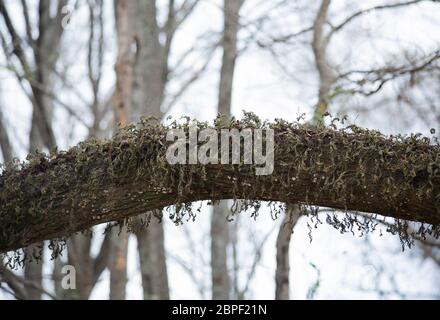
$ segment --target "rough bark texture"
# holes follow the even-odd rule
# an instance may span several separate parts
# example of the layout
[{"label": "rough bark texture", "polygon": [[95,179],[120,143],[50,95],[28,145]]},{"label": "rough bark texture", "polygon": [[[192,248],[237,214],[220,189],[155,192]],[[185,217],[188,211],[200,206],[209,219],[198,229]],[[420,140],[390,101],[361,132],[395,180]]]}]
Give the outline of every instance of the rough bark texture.
[{"label": "rough bark texture", "polygon": [[[42,270],[43,264],[42,260],[37,261],[32,258],[26,261],[24,271],[24,288],[27,294],[27,299],[34,300],[40,300],[42,296],[42,291],[37,289],[37,287],[42,287],[42,279],[43,275]],[[42,242],[37,244],[31,245],[26,248],[27,253],[35,252],[35,255],[39,258],[40,253],[43,246]]]},{"label": "rough bark texture", "polygon": [[[272,124],[263,124],[275,129],[275,168],[272,175],[256,176],[252,165],[169,165],[165,158],[167,142],[165,137],[168,128],[145,121],[136,128],[130,125],[109,141],[88,140],[69,150],[47,157],[40,154],[28,157],[28,161],[20,166],[9,164],[0,177],[0,252],[14,250],[39,241],[66,236],[104,222],[114,221],[171,205],[211,199],[215,200],[236,198],[306,204],[330,207],[338,209],[377,213],[386,216],[438,225],[440,221],[439,205],[440,201],[440,151],[438,145],[430,145],[429,140],[416,135],[405,137],[386,137],[375,131],[371,131],[352,126],[339,130],[278,121]],[[245,118],[242,122],[234,121],[230,126],[240,128],[260,125],[259,121]],[[339,227],[347,230],[343,220],[338,222]],[[173,219],[179,222],[180,214],[175,214]],[[328,223],[338,224],[333,220]]]},{"label": "rough bark texture", "polygon": [[135,121],[141,115],[150,115],[160,119],[162,115],[160,108],[163,100],[165,86],[167,79],[167,71],[162,70],[166,67],[169,58],[165,53],[159,41],[159,37],[160,29],[157,23],[157,15],[156,0],[151,1],[134,1],[131,6],[134,32],[134,36],[136,41],[136,48],[135,88],[133,106],[133,111],[131,115],[131,120]]},{"label": "rough bark texture", "polygon": [[113,99],[114,99],[113,103],[115,111],[115,119],[120,126],[125,126],[128,122],[128,115],[131,111],[130,111],[134,80],[134,73],[133,66],[135,52],[132,52],[133,33],[131,28],[130,17],[130,1],[126,0],[118,0],[115,2],[116,6],[116,20],[117,42],[118,51],[116,65],[116,72],[117,76],[115,93]]},{"label": "rough bark texture", "polygon": [[231,1],[224,1],[224,26],[222,46],[223,51],[222,62],[220,77],[218,112],[225,115],[231,115],[231,105],[232,95],[233,79],[237,54],[237,36],[239,28],[239,13],[243,0],[233,0]]}]

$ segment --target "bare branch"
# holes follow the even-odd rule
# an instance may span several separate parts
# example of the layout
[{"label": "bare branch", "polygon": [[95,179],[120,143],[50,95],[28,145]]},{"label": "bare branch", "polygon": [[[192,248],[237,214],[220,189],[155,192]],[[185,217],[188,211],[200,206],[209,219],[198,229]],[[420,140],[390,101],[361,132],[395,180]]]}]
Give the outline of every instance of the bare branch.
[{"label": "bare branch", "polygon": [[[431,71],[430,67],[434,69],[439,68],[434,63],[440,60],[440,51],[435,51],[435,52],[414,63],[407,65],[403,65],[395,67],[391,66],[369,70],[352,70],[338,76],[339,80],[346,80],[350,83],[358,86],[354,88],[347,88],[334,93],[336,94],[355,94],[353,93],[361,94],[365,96],[370,96],[379,92],[384,86],[388,82],[407,75],[413,75],[417,73]],[[360,75],[363,77],[358,80],[353,80],[349,77],[354,75]],[[373,85],[375,88],[368,90],[363,89],[367,85]]]},{"label": "bare branch", "polygon": [[206,59],[204,63],[198,70],[194,71],[192,75],[180,86],[179,90],[170,97],[169,101],[166,105],[164,109],[165,111],[163,112],[168,112],[185,92],[186,92],[191,85],[200,78],[200,77],[208,67],[211,60],[214,55],[215,51],[217,48],[218,44],[216,44],[209,50],[205,56]]},{"label": "bare branch", "polygon": [[344,21],[337,25],[333,27],[331,32],[328,34],[327,38],[330,39],[335,33],[339,31],[347,25],[357,18],[374,11],[385,10],[404,7],[420,3],[426,1],[436,2],[440,2],[439,0],[413,0],[411,1],[401,2],[383,5],[380,5],[358,11],[354,13],[345,19]]},{"label": "bare branch", "polygon": [[32,74],[31,70],[26,58],[24,51],[22,47],[22,41],[15,28],[13,25],[10,17],[4,2],[4,0],[0,0],[0,13],[3,17],[10,36],[12,40],[13,48],[13,52],[16,56],[20,62],[23,69],[24,73],[28,76]]},{"label": "bare branch", "polygon": [[175,29],[179,28],[182,23],[189,17],[196,7],[200,2],[200,0],[185,0],[182,4],[179,9],[176,10],[176,19],[174,25]]},{"label": "bare branch", "polygon": [[9,288],[12,290],[7,292],[13,295],[16,299],[23,300],[27,298],[27,293],[23,286],[22,279],[9,270],[4,266],[0,263],[0,287],[4,290],[6,289],[1,286],[1,282],[8,284]]},{"label": "bare branch", "polygon": [[0,264],[0,276],[9,286],[14,292],[16,297],[20,299],[26,299],[27,295],[26,290],[22,286],[23,284],[27,286],[37,290],[54,300],[57,300],[57,298],[38,284],[32,281],[28,281],[16,275],[5,267]]},{"label": "bare branch", "polygon": [[[35,242],[68,235],[101,223],[118,220],[175,204],[203,200],[230,199],[239,191],[239,197],[245,199],[281,201],[287,203],[305,203],[345,210],[372,212],[398,219],[418,221],[434,225],[440,224],[437,169],[440,149],[417,137],[385,137],[376,133],[351,127],[356,132],[336,131],[327,128],[306,126],[297,128],[293,124],[279,125],[275,135],[274,170],[271,176],[259,176],[257,181],[254,172],[247,165],[237,168],[232,165],[205,165],[191,173],[186,165],[172,166],[166,162],[166,138],[167,128],[154,123],[147,126],[123,131],[112,140],[86,142],[65,152],[61,152],[48,158],[38,157],[21,169],[4,171],[0,177],[0,252],[17,249]],[[178,182],[182,171],[190,176],[191,185],[183,190]],[[297,141],[297,150],[293,149],[289,141]],[[319,178],[313,178],[312,173],[319,173]],[[131,157],[125,157],[129,148]],[[343,189],[333,188],[334,183]],[[75,214],[65,214],[72,211],[73,205]]]},{"label": "bare branch", "polygon": [[26,39],[30,46],[35,50],[35,41],[33,37],[32,31],[32,27],[29,16],[29,9],[27,4],[27,0],[21,0],[22,10],[25,23],[25,27],[26,31],[27,39]]},{"label": "bare branch", "polygon": [[239,294],[238,299],[244,299],[244,298],[246,294],[249,290],[250,286],[251,283],[254,278],[257,268],[257,267],[260,262],[262,255],[263,250],[267,240],[270,236],[275,231],[277,226],[275,224],[264,236],[260,241],[259,243],[255,245],[255,249],[253,261],[249,271],[246,277],[246,282],[242,290],[240,290]]}]

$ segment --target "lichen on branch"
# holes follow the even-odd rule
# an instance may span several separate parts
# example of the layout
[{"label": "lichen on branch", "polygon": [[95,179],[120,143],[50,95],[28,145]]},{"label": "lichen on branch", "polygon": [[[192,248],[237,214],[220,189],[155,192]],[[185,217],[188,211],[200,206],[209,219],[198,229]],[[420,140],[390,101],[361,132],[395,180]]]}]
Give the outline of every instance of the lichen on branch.
[{"label": "lichen on branch", "polygon": [[[29,155],[24,162],[16,161],[5,165],[0,176],[0,252],[16,250],[36,242],[65,237],[98,224],[113,221],[127,221],[131,217],[167,207],[175,212],[169,216],[179,225],[186,217],[193,215],[191,203],[199,200],[242,199],[236,207],[236,212],[251,207],[258,211],[262,201],[290,203],[298,203],[304,206],[324,206],[344,211],[367,212],[394,218],[400,235],[406,232],[402,221],[415,221],[423,223],[423,232],[438,236],[440,221],[440,147],[419,134],[404,136],[385,136],[379,132],[352,126],[344,126],[342,121],[333,118],[328,126],[314,126],[301,121],[289,122],[282,120],[263,122],[251,113],[246,113],[241,120],[220,121],[216,119],[212,125],[188,119],[164,125],[150,118],[144,118],[137,124],[123,128],[110,140],[89,139],[66,151],[58,151],[48,155],[37,153]],[[166,140],[167,130],[179,128],[187,130],[193,124],[201,129],[210,127],[216,129],[272,128],[275,133],[274,170],[271,175],[255,175],[255,165],[243,164],[236,165],[212,164],[170,165],[166,160],[166,149],[172,143]],[[348,231],[357,221],[356,217],[339,220],[336,216],[328,216],[327,222]]]}]

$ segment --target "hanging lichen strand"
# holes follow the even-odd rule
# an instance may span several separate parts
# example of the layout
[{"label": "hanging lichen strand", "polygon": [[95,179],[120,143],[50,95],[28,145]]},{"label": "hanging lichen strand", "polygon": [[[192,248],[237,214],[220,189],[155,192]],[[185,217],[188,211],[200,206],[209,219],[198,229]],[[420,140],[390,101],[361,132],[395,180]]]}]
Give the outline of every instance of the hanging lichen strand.
[{"label": "hanging lichen strand", "polygon": [[[185,218],[193,218],[191,203],[198,200],[245,199],[234,204],[236,211],[252,208],[258,211],[262,201],[270,201],[272,213],[275,217],[284,208],[276,202],[303,204],[304,208],[311,206],[322,206],[349,211],[369,212],[398,219],[390,230],[406,237],[407,224],[402,220],[418,221],[429,225],[420,227],[419,232],[438,235],[440,220],[440,146],[431,144],[429,139],[419,135],[387,137],[378,132],[353,126],[343,127],[342,123],[333,118],[330,126],[313,126],[299,122],[290,123],[279,119],[272,123],[262,122],[253,114],[246,112],[242,120],[232,119],[227,125],[217,119],[211,128],[270,128],[275,131],[274,170],[271,175],[255,175],[255,165],[227,165],[217,164],[169,165],[165,156],[167,148],[172,142],[165,141],[168,129],[182,128],[188,131],[190,124],[196,124],[199,129],[210,127],[207,123],[187,120],[165,126],[145,117],[139,124],[129,126],[117,133],[112,140],[89,139],[68,150],[46,155],[40,153],[27,156],[27,161],[10,163],[4,167],[0,177],[0,252],[15,250],[38,241],[61,238],[104,222],[117,221],[129,221],[130,217],[166,207],[177,225]],[[367,229],[372,227],[356,215],[348,213],[342,219],[340,215],[329,215],[326,221],[342,231],[351,231],[354,226]],[[53,248],[60,242],[51,242]]]}]

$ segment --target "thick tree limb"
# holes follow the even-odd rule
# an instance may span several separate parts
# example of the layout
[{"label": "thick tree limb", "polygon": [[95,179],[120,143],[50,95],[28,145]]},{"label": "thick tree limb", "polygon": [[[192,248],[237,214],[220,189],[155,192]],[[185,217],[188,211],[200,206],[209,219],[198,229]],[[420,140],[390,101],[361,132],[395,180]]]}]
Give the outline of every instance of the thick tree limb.
[{"label": "thick tree limb", "polygon": [[[165,158],[167,146],[166,133],[169,128],[144,121],[139,127],[129,126],[109,141],[88,140],[65,152],[60,152],[48,158],[40,154],[28,158],[28,162],[19,167],[9,164],[0,177],[0,253],[14,250],[42,240],[64,237],[104,222],[113,221],[172,205],[178,205],[199,200],[248,199],[317,205],[345,210],[369,212],[395,218],[422,222],[436,226],[440,224],[440,147],[417,135],[408,137],[386,137],[377,132],[365,130],[353,126],[339,131],[327,128],[287,123],[281,120],[267,125],[275,130],[275,168],[272,175],[256,176],[252,165],[169,165]],[[260,122],[251,118],[234,122],[230,125],[237,128],[258,127]]]}]

